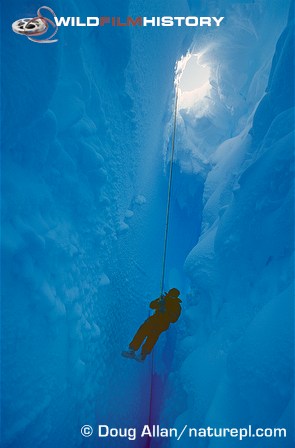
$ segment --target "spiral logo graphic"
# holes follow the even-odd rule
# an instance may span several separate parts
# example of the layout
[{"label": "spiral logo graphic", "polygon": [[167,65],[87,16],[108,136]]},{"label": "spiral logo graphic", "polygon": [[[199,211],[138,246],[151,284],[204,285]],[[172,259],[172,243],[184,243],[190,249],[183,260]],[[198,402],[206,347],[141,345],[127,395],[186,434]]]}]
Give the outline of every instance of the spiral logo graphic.
[{"label": "spiral logo graphic", "polygon": [[[49,44],[57,42],[59,40],[53,38],[58,31],[58,27],[54,21],[47,17],[43,15],[42,10],[45,11],[51,15],[54,20],[57,17],[54,11],[50,8],[46,6],[43,6],[38,9],[36,17],[30,18],[25,18],[17,20],[12,24],[12,30],[17,34],[23,35],[27,37],[30,41],[41,44]],[[52,32],[50,35],[46,34],[51,26]],[[45,34],[47,35],[43,38],[40,39],[37,37]]]}]

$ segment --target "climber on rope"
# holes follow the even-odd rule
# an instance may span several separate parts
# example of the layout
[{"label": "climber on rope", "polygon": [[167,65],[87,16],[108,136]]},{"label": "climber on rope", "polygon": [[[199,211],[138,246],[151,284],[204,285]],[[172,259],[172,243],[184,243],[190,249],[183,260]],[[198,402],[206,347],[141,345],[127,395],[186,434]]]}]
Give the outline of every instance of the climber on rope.
[{"label": "climber on rope", "polygon": [[[181,307],[180,303],[182,302],[179,297],[180,291],[175,288],[169,290],[169,292],[150,303],[150,308],[156,312],[148,318],[140,327],[129,345],[129,351],[122,351],[122,356],[140,361],[144,361],[147,355],[150,354],[160,335],[160,334],[168,329],[171,323],[175,323],[179,319],[181,312]],[[141,353],[138,357],[135,352],[139,350],[142,345]]]},{"label": "climber on rope", "polygon": [[[122,356],[140,361],[144,361],[147,355],[150,354],[161,333],[169,329],[170,323],[174,323],[179,319],[181,312],[181,307],[180,303],[182,302],[179,298],[180,291],[176,288],[170,289],[168,293],[163,294],[164,289],[166,261],[168,234],[170,206],[171,200],[174,156],[175,152],[175,141],[177,118],[178,91],[178,84],[177,82],[175,93],[174,120],[172,139],[172,145],[170,163],[168,189],[166,212],[166,219],[164,237],[164,245],[163,252],[160,297],[150,303],[150,308],[156,312],[146,320],[140,327],[129,345],[129,351],[122,351]],[[136,356],[136,352],[142,346],[140,356]]]}]

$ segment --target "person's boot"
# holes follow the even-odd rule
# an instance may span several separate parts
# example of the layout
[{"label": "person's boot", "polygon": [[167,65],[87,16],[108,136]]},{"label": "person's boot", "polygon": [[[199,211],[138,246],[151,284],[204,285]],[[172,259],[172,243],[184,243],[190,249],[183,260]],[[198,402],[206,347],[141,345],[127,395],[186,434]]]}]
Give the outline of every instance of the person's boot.
[{"label": "person's boot", "polygon": [[124,351],[122,352],[122,356],[123,356],[127,358],[136,358],[136,355],[135,350],[134,350],[130,348],[126,351]]},{"label": "person's boot", "polygon": [[142,353],[135,359],[140,362],[144,362],[144,359],[145,361],[147,355]]}]

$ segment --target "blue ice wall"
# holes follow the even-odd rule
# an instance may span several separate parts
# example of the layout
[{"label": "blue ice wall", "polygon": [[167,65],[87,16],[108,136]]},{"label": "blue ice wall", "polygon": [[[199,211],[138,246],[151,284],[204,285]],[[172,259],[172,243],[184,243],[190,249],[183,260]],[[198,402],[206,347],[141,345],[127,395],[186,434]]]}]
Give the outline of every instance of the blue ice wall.
[{"label": "blue ice wall", "polygon": [[[232,138],[224,139],[207,162],[211,164],[204,186],[204,204],[201,235],[197,244],[186,259],[185,268],[191,279],[192,290],[188,298],[184,333],[178,338],[177,360],[174,364],[174,371],[168,378],[166,410],[162,411],[162,421],[171,422],[172,406],[176,417],[173,424],[183,427],[185,423],[192,426],[239,427],[250,423],[255,427],[287,427],[288,439],[249,439],[242,441],[245,447],[292,447],[294,443],[293,381],[294,325],[293,248],[294,208],[293,202],[294,156],[294,92],[293,88],[294,70],[294,32],[293,9],[291,9],[287,25],[278,39],[264,90],[257,83],[255,90],[245,77],[230,85],[234,88],[242,81],[246,101],[242,109],[237,102],[232,113]],[[237,447],[236,439],[185,439],[170,446],[197,447]],[[205,173],[200,163],[202,154],[198,157],[199,146],[194,140],[191,144],[191,159],[197,159],[193,168]],[[228,78],[221,62],[219,86],[226,85]],[[190,111],[185,111],[190,130],[197,124]],[[214,80],[210,99],[216,97]],[[216,108],[208,118],[216,121]],[[177,391],[171,392],[172,384],[177,385]],[[255,105],[255,99],[260,92],[261,98]],[[254,70],[260,71],[259,64]],[[233,101],[226,96],[226,101]]]},{"label": "blue ice wall", "polygon": [[[280,39],[271,68],[276,43],[286,24],[288,5],[239,2],[202,2],[86,1],[49,2],[58,15],[90,16],[103,15],[206,15],[217,11],[227,16],[230,27],[211,33],[180,29],[134,29],[98,30],[71,28],[60,30],[58,45],[38,46],[10,32],[12,21],[35,14],[35,2],[14,0],[1,6],[3,19],[2,36],[2,346],[2,446],[8,448],[97,446],[96,439],[83,440],[80,434],[81,425],[102,423],[139,427],[148,420],[150,408],[151,363],[130,363],[119,356],[122,349],[129,342],[138,324],[148,316],[147,303],[159,293],[167,178],[166,166],[172,104],[175,61],[190,48],[207,49],[203,57],[212,67],[212,107],[205,123],[193,121],[195,111],[179,111],[177,160],[171,215],[166,286],[178,286],[185,299],[183,320],[162,337],[155,355],[152,421],[174,425],[179,423],[229,425],[255,424],[289,426],[291,385],[290,306],[291,283],[290,262],[290,187],[292,94],[280,86],[288,85],[292,70],[288,56],[291,23]],[[130,447],[129,440],[104,441],[104,447]],[[223,447],[219,440],[208,443],[194,442],[193,447]],[[166,441],[154,440],[152,447],[167,447]],[[185,126],[194,137],[193,143],[185,132]],[[249,447],[264,447],[253,442]],[[189,447],[187,439],[182,446]]]},{"label": "blue ice wall", "polygon": [[[29,1],[13,1],[1,6],[5,24],[3,30],[3,52],[2,177],[2,282],[3,304],[2,346],[3,446],[8,447],[96,446],[95,439],[85,441],[79,432],[82,424],[141,425],[147,421],[150,405],[150,362],[143,366],[127,362],[120,356],[121,350],[127,346],[137,326],[148,314],[148,302],[159,292],[160,276],[160,252],[162,248],[166,190],[166,179],[163,172],[162,138],[164,113],[173,88],[175,59],[183,52],[183,37],[180,31],[166,35],[161,29],[148,38],[145,29],[92,30],[69,28],[60,31],[58,45],[36,45],[11,32],[11,23],[18,18],[35,15],[35,4]],[[60,15],[95,16],[99,14],[126,16],[128,8],[133,15],[163,13],[162,7],[154,3],[149,6],[135,2],[68,2],[62,5],[55,0],[49,4]],[[107,441],[105,446],[129,446],[127,440]],[[185,2],[171,9],[187,12]]]}]

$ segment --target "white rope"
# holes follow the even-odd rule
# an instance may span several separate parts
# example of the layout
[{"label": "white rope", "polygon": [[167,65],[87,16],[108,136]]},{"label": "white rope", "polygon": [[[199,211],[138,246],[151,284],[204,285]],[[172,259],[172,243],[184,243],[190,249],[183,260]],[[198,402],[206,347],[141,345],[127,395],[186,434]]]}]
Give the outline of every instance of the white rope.
[{"label": "white rope", "polygon": [[166,263],[167,247],[168,235],[169,225],[169,221],[171,198],[172,185],[173,175],[173,166],[175,150],[176,123],[177,121],[178,96],[179,92],[178,81],[176,83],[175,99],[174,118],[172,141],[172,145],[170,165],[169,173],[168,192],[167,198],[166,217],[165,229],[164,238],[164,243],[162,265],[162,272],[160,288],[160,301],[164,300],[163,299],[164,288],[165,276]]}]

